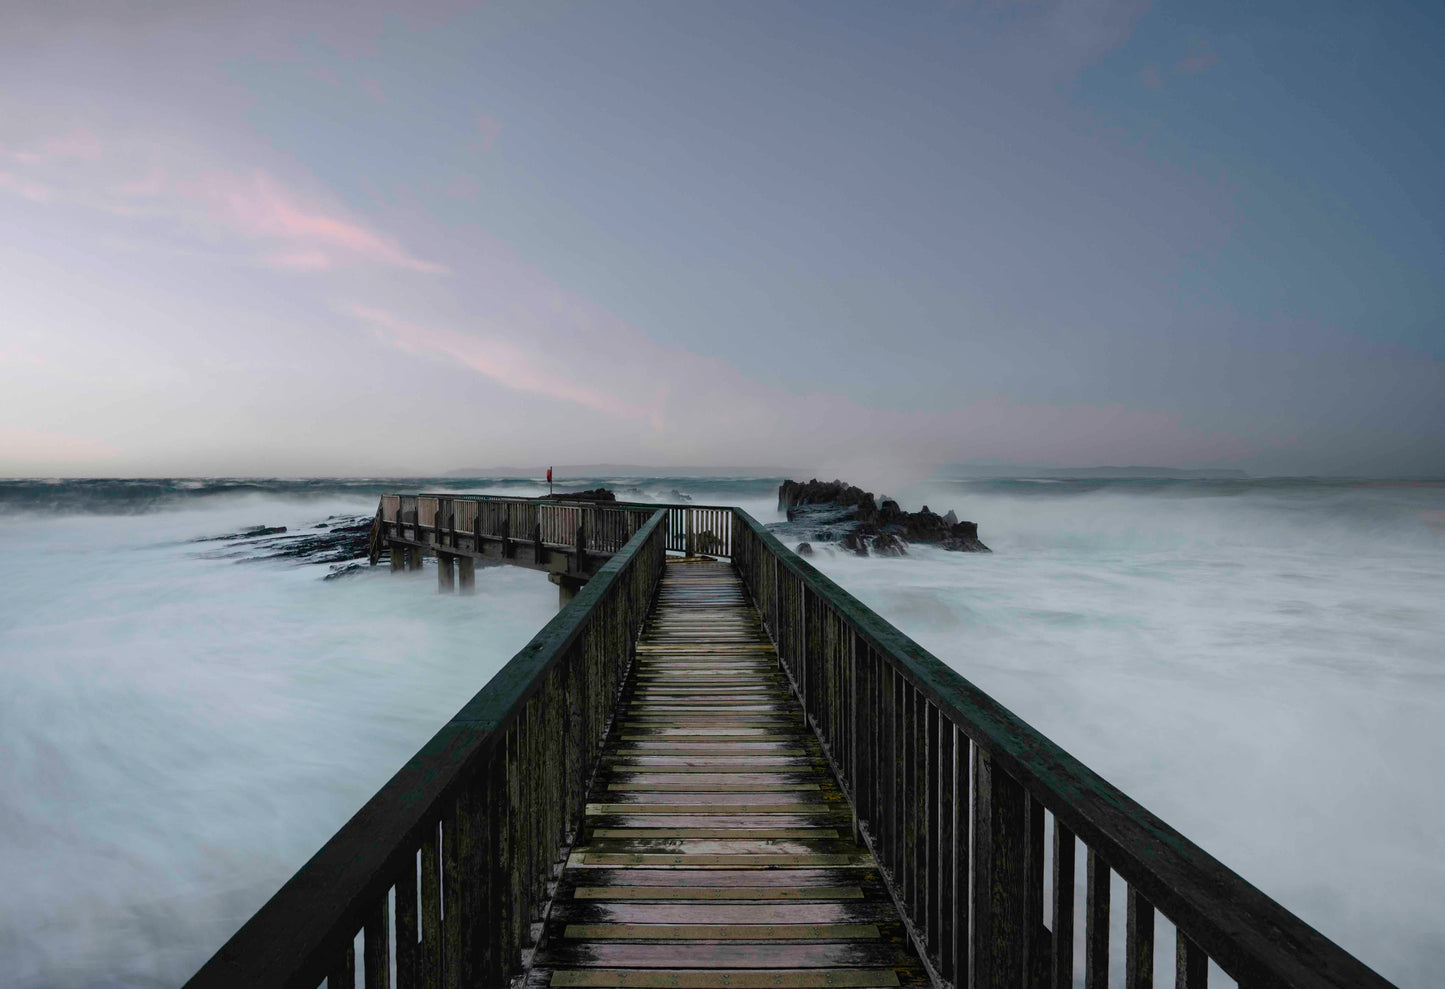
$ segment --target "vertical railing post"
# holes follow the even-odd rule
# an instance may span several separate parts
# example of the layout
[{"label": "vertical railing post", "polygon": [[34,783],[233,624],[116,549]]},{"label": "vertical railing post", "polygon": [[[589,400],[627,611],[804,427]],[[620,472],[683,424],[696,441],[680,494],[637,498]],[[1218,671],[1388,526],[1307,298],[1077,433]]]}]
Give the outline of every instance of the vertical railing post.
[{"label": "vertical railing post", "polygon": [[855,843],[860,842],[859,813],[858,809],[862,796],[859,781],[862,775],[859,770],[859,739],[862,728],[860,713],[860,703],[856,641],[857,637],[850,628],[846,630],[848,641],[848,676],[847,695],[849,707],[848,717],[850,726],[850,750],[848,759],[849,767],[846,782],[851,795],[852,821],[852,830]]},{"label": "vertical railing post", "polygon": [[1052,917],[1052,978],[1049,983],[1050,989],[1073,989],[1075,860],[1076,842],[1075,835],[1055,816],[1054,823],[1052,873],[1053,912]]},{"label": "vertical railing post", "polygon": [[696,555],[694,509],[686,508],[686,556],[691,557]]},{"label": "vertical railing post", "polygon": [[1025,917],[1025,789],[998,766],[982,746],[976,746],[973,767],[973,849],[971,929],[971,984],[978,989],[1009,989],[1025,984],[1023,924]]}]

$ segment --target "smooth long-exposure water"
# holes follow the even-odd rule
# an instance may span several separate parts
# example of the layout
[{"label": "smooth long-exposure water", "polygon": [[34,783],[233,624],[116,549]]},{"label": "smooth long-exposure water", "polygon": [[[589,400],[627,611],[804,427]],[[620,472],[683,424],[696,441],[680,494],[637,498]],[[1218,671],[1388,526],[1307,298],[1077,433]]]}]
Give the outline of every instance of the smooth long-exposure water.
[{"label": "smooth long-exposure water", "polygon": [[[1006,705],[1292,910],[1403,987],[1436,986],[1445,960],[1445,574],[1445,486],[1289,482],[1047,482],[932,482],[891,494],[975,521],[994,555],[952,554],[915,546],[905,559],[860,559],[819,547],[817,566]],[[556,589],[539,573],[503,568],[479,570],[476,598],[437,596],[434,576],[374,572],[323,583],[327,567],[221,558],[219,544],[188,542],[258,524],[308,526],[333,513],[374,511],[376,490],[439,487],[432,482],[262,482],[241,486],[167,483],[132,489],[0,483],[4,545],[0,640],[0,981],[15,986],[177,986],[556,611]],[[674,487],[707,504],[740,504],[765,521],[774,518],[776,478],[753,481],[634,481],[628,498],[668,500]],[[469,489],[536,494],[535,484],[470,484]]]}]

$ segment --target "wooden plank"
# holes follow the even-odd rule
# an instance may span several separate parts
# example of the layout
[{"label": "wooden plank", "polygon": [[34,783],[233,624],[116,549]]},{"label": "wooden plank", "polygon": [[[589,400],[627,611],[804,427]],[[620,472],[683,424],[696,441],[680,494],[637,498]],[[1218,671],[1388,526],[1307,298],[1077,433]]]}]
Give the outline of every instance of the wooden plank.
[{"label": "wooden plank", "polygon": [[643,940],[875,940],[881,936],[878,926],[873,924],[737,924],[567,924],[563,932],[564,937],[578,939]]},{"label": "wooden plank", "polygon": [[864,896],[862,889],[855,886],[817,887],[690,886],[577,886],[573,894],[576,899],[637,900],[755,900],[761,901],[782,900],[862,900]]},{"label": "wooden plank", "polygon": [[898,944],[882,941],[805,942],[801,943],[784,941],[756,943],[743,950],[736,944],[700,942],[666,944],[608,941],[561,941],[549,945],[545,964],[550,967],[647,968],[659,967],[712,969],[755,968],[911,967],[920,965],[911,951]]},{"label": "wooden plank", "polygon": [[723,838],[746,839],[783,838],[838,838],[840,833],[836,828],[643,828],[594,828],[591,833],[595,839],[616,838]]},{"label": "wooden plank", "polygon": [[900,985],[897,973],[889,969],[835,969],[813,971],[775,970],[712,972],[692,970],[635,970],[613,969],[583,971],[559,970],[552,973],[549,985],[563,987],[633,987],[640,989],[672,987],[676,989],[781,989],[889,989]]},{"label": "wooden plank", "polygon": [[628,923],[797,924],[881,923],[897,925],[897,915],[890,902],[836,899],[832,901],[719,903],[681,902],[617,902],[571,898],[554,903],[550,917],[551,921],[565,923]]},{"label": "wooden plank", "polygon": [[864,853],[846,854],[770,854],[753,852],[734,854],[703,854],[573,852],[568,865],[657,867],[662,866],[685,866],[697,868],[709,866],[788,867],[832,866],[837,867],[871,867],[872,859]]},{"label": "wooden plank", "polygon": [[629,803],[588,803],[585,808],[588,815],[630,813],[645,813],[651,815],[694,814],[837,814],[839,809],[824,803],[770,803],[754,802],[724,803],[720,802],[704,803],[633,802]]}]

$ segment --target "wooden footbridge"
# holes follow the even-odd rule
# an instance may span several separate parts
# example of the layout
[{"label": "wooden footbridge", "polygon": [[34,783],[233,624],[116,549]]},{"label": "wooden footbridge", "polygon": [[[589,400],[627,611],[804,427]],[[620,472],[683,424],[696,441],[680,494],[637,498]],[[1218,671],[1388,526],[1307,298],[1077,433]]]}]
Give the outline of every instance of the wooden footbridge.
[{"label": "wooden footbridge", "polygon": [[1154,986],[1156,945],[1172,960],[1174,987],[1201,989],[1211,976],[1246,987],[1385,987],[1390,984],[1027,725],[780,544],[744,511],[696,506],[597,505],[427,495],[383,497],[371,551],[401,569],[434,554],[443,591],[467,586],[476,560],[490,558],[560,574],[565,607],[216,953],[188,984],[197,987],[639,987],[1050,987]]}]

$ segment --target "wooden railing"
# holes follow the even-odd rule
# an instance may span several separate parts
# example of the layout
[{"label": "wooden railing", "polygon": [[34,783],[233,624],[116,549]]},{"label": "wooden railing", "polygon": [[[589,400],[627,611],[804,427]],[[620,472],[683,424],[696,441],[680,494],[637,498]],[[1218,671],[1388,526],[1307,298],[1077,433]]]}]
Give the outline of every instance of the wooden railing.
[{"label": "wooden railing", "polygon": [[618,552],[657,506],[540,502],[535,500],[474,496],[386,494],[380,499],[380,525],[385,530],[419,542],[455,546],[457,535],[488,541],[540,542],[544,547],[570,551],[576,547],[580,532],[586,550],[607,555]]},{"label": "wooden railing", "polygon": [[[691,555],[731,557],[733,522],[733,509],[719,506],[665,505],[625,502],[586,503],[501,497],[434,494],[410,495],[385,494],[380,499],[378,533],[391,533],[420,542],[455,546],[457,534],[483,540],[538,541],[548,549],[573,550],[580,530],[588,552],[603,554],[618,552],[645,517],[663,507],[666,511],[666,550]],[[373,547],[373,563],[380,548]]]},{"label": "wooden railing", "polygon": [[578,827],[587,789],[639,631],[664,566],[668,514],[657,509],[565,608],[476,695],[190,980],[192,987],[317,986],[324,978],[332,989],[353,987],[360,968],[366,986],[502,986],[522,969],[523,953],[545,901],[547,886]]},{"label": "wooden railing", "polygon": [[[793,553],[746,513],[734,511],[733,558],[778,649],[779,658],[852,803],[856,825],[879,861],[921,952],[941,981],[963,987],[1073,987],[1076,927],[1082,928],[1084,986],[1099,989],[1109,984],[1110,873],[1127,882],[1123,968],[1128,989],[1153,986],[1156,910],[1175,926],[1177,989],[1201,989],[1211,959],[1243,987],[1387,987],[1389,983],[1025,723]],[[1076,857],[1086,856],[1085,916],[1074,917]],[[1051,871],[1050,904],[1045,904],[1045,871]]]}]

